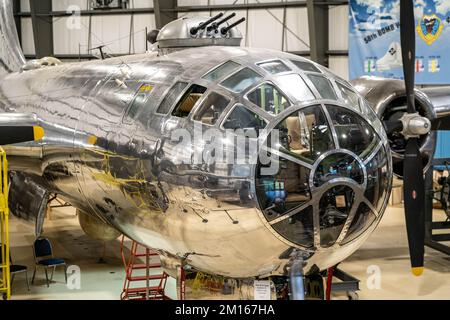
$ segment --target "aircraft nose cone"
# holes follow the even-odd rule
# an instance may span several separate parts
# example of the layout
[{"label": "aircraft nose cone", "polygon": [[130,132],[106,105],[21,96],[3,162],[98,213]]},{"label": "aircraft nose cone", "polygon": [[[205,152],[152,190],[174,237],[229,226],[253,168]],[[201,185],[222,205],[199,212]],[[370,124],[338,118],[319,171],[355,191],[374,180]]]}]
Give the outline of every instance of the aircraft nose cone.
[{"label": "aircraft nose cone", "polygon": [[267,174],[268,165],[259,165],[256,174],[256,188],[259,205],[270,226],[289,244],[312,250],[346,244],[364,234],[379,216],[388,193],[390,174],[388,159],[381,137],[376,131],[372,123],[357,111],[335,105],[315,105],[302,108],[298,107],[276,124],[269,135],[269,150],[273,157],[271,166],[272,172]]}]

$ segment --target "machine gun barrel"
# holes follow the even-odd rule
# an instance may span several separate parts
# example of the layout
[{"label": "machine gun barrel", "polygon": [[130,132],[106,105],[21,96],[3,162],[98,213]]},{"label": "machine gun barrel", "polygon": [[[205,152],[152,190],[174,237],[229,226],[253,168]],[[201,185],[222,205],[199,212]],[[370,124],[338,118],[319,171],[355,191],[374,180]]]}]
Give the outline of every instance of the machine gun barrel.
[{"label": "machine gun barrel", "polygon": [[194,35],[198,33],[198,31],[202,30],[208,25],[215,21],[223,16],[223,13],[219,13],[219,14],[200,24],[196,27],[192,27],[190,30],[190,32],[193,36]]},{"label": "machine gun barrel", "polygon": [[233,13],[228,16],[217,22],[212,24],[213,25],[208,26],[207,29],[208,32],[214,29],[216,29],[222,24],[229,20],[235,16],[236,16],[236,13]]},{"label": "machine gun barrel", "polygon": [[242,18],[238,20],[232,24],[227,27],[222,28],[221,31],[222,35],[224,35],[228,33],[229,31],[230,30],[240,24],[246,20],[245,18]]}]

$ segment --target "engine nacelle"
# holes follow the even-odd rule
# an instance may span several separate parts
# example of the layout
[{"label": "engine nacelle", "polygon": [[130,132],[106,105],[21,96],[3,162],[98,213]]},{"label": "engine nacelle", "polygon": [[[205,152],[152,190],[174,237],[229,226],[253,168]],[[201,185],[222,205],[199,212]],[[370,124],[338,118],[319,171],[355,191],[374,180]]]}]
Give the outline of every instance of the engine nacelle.
[{"label": "engine nacelle", "polygon": [[[398,120],[406,111],[406,99],[404,82],[400,80],[364,76],[351,82],[360,94],[364,96],[381,120]],[[403,173],[403,167],[404,151],[406,144],[405,139],[401,133],[396,132],[388,135],[388,137],[393,159],[393,171],[396,176],[402,177]],[[429,168],[435,149],[437,133],[432,131],[428,134],[420,138],[421,151],[423,155],[425,172]],[[416,104],[416,108],[420,115],[424,116],[430,119],[436,118],[436,113],[432,103],[427,94],[416,88],[415,90]]]},{"label": "engine nacelle", "polygon": [[101,221],[97,218],[80,210],[77,209],[77,213],[80,225],[83,231],[90,237],[96,240],[103,241],[111,241],[116,239],[122,234],[112,227]]}]

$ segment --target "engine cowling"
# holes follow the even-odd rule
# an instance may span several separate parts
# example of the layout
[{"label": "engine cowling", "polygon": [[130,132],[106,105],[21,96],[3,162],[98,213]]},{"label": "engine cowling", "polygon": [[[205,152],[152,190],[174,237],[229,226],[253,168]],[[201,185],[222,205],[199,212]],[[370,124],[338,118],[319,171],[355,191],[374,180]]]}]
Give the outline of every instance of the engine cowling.
[{"label": "engine cowling", "polygon": [[[406,99],[404,82],[401,80],[389,79],[377,77],[366,77],[368,76],[351,81],[355,88],[369,103],[381,120],[398,120],[406,111]],[[396,132],[388,135],[388,137],[393,159],[393,171],[396,176],[402,177],[403,173],[403,169],[404,149],[406,145],[406,141],[401,133]],[[424,171],[428,170],[435,150],[437,133],[432,131],[420,138],[420,149],[423,155],[424,167]],[[432,103],[428,96],[422,90],[415,88],[416,107],[420,115],[424,116],[430,119],[436,118],[436,113]]]},{"label": "engine cowling", "polygon": [[111,241],[116,239],[122,234],[112,227],[101,221],[97,218],[78,209],[77,208],[77,212],[79,223],[82,229],[87,235],[93,239],[101,241]]}]

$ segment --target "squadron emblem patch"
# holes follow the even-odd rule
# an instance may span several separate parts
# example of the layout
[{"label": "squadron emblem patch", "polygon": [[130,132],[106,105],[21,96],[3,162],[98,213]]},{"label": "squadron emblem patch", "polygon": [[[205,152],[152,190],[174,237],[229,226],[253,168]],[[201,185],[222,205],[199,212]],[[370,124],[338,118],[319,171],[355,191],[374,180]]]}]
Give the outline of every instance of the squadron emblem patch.
[{"label": "squadron emblem patch", "polygon": [[424,42],[425,41],[429,46],[438,39],[442,32],[443,28],[443,24],[440,18],[433,14],[431,15],[424,15],[420,21],[416,29],[418,33]]}]

